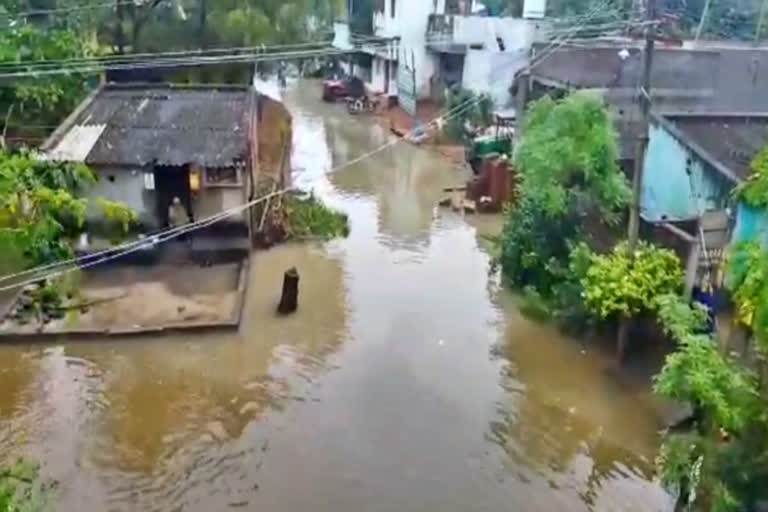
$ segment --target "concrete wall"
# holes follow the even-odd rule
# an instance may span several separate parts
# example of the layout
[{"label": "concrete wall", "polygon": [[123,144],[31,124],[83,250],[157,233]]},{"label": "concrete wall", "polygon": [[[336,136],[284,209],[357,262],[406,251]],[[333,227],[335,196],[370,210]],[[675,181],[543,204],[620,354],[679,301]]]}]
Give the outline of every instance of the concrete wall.
[{"label": "concrete wall", "polygon": [[641,214],[648,221],[672,220],[677,221],[694,219],[706,211],[723,209],[727,207],[732,184],[706,162],[701,159],[660,124],[652,123],[650,129],[650,139],[645,165],[642,195]]},{"label": "concrete wall", "polygon": [[429,96],[429,85],[430,79],[434,73],[434,63],[426,48],[426,35],[429,15],[434,12],[435,6],[432,0],[395,0],[394,18],[391,9],[393,0],[384,0],[384,12],[374,12],[374,29],[375,35],[383,37],[400,37],[400,43],[397,57],[398,61],[406,57],[409,64],[415,60],[416,74],[416,85],[419,98],[425,98]]},{"label": "concrete wall", "polygon": [[464,16],[453,16],[453,42],[460,44],[483,44],[487,50],[500,50],[496,38],[501,38],[505,46],[505,51],[511,51],[524,48],[529,49],[537,36],[537,22],[520,18],[504,17]]},{"label": "concrete wall", "polygon": [[98,178],[97,183],[89,189],[87,196],[91,202],[88,213],[88,220],[92,222],[103,221],[103,211],[96,206],[95,199],[101,198],[124,203],[139,214],[140,222],[148,226],[157,226],[156,204],[155,193],[144,188],[144,170],[140,168],[113,168],[103,167],[92,169]]},{"label": "concrete wall", "polygon": [[258,99],[258,111],[257,115],[258,125],[257,131],[258,143],[258,172],[263,175],[268,176],[281,186],[290,184],[290,159],[292,139],[292,119],[290,113],[282,103],[263,95],[259,94]]},{"label": "concrete wall", "polygon": [[466,45],[467,49],[465,57],[462,87],[478,93],[490,94],[497,108],[509,106],[512,100],[509,93],[509,88],[513,81],[515,74],[529,63],[530,48],[545,32],[546,24],[539,21],[508,17],[458,16],[453,16],[453,43]]},{"label": "concrete wall", "polygon": [[332,44],[333,47],[345,50],[351,49],[352,47],[350,40],[350,25],[346,22],[334,22],[334,38]]},{"label": "concrete wall", "polygon": [[[145,190],[144,169],[112,168],[98,168],[93,170],[99,178],[98,182],[89,190],[87,196],[91,201],[88,213],[88,220],[92,223],[97,224],[104,220],[103,211],[96,205],[96,199],[101,198],[124,203],[135,211],[139,216],[139,220],[146,228],[153,229],[161,227],[157,212],[157,198],[155,190]],[[208,187],[204,185],[192,200],[192,210],[196,221],[197,220],[219,213],[224,210],[241,205],[247,200],[245,196],[245,187],[233,186],[229,187]],[[245,216],[241,214],[235,214],[228,220],[235,221],[244,220]],[[146,172],[152,172],[151,166]]]},{"label": "concrete wall", "polygon": [[513,81],[515,73],[527,65],[528,61],[528,55],[526,51],[505,52],[469,49],[465,57],[462,81],[462,87],[471,90],[476,93],[482,93],[489,94],[493,100],[495,108],[502,108],[511,105],[513,101],[509,91],[509,86]]},{"label": "concrete wall", "polygon": [[[228,209],[238,207],[247,201],[244,188],[236,187],[204,187],[192,201],[192,209],[196,221],[216,214]],[[228,218],[227,221],[231,222],[236,221],[243,221],[246,219],[245,212],[240,212]]]}]

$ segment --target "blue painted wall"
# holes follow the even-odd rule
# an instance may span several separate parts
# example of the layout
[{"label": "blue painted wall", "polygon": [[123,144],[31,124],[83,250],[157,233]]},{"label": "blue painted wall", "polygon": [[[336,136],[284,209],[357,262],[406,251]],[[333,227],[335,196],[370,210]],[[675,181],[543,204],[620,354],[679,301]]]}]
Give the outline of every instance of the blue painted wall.
[{"label": "blue painted wall", "polygon": [[733,185],[705,161],[692,152],[660,124],[652,123],[650,127],[648,152],[645,162],[641,206],[641,216],[651,222],[665,220],[679,221],[697,218],[704,211],[727,208],[729,195]]},{"label": "blue painted wall", "polygon": [[764,209],[755,208],[740,202],[737,208],[736,217],[736,221],[731,239],[733,243],[748,241],[758,238],[764,246],[768,246],[768,217]]}]

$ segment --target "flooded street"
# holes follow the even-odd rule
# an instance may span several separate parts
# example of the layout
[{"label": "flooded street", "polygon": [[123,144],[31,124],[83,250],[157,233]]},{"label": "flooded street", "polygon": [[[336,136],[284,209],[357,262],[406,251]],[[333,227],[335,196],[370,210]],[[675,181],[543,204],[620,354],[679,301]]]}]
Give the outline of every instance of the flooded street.
[{"label": "flooded street", "polygon": [[[647,385],[617,378],[610,356],[521,316],[512,298],[489,273],[490,259],[480,234],[500,230],[500,218],[469,219],[435,206],[443,187],[458,184],[464,176],[439,156],[402,142],[340,171],[332,169],[391,140],[388,130],[367,116],[350,117],[342,105],[321,104],[319,86],[309,81],[287,91],[285,100],[294,115],[294,181],[350,215],[350,238],[322,244],[289,245],[255,254],[240,333],[101,342],[70,340],[65,344],[0,346],[0,450],[5,454],[27,454],[44,462],[44,475],[58,480],[58,511],[96,510],[390,511],[606,510],[649,511],[672,509],[653,474],[659,425]],[[299,313],[287,318],[274,317],[284,270],[295,265],[301,274]]]}]

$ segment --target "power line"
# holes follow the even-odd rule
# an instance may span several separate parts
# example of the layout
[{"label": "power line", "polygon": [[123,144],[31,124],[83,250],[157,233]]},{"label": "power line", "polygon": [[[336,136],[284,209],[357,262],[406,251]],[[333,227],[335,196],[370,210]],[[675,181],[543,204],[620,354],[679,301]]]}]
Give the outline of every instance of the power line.
[{"label": "power line", "polygon": [[[321,56],[318,52],[328,52],[336,54],[353,52],[357,49],[341,49],[332,47],[290,51],[272,52],[273,49],[302,48],[317,47],[327,43],[322,41],[268,46],[264,45],[240,47],[221,48],[206,50],[193,50],[109,56],[21,62],[0,62],[0,77],[29,76],[36,73],[42,75],[62,73],[87,73],[113,69],[130,69],[173,66],[190,66],[204,64],[214,56],[218,64],[224,60],[235,62],[267,60]],[[624,27],[624,23],[608,23],[591,25],[585,21],[580,26],[580,30],[594,31],[600,29]],[[364,49],[388,49],[391,39],[381,38],[372,38]],[[427,43],[449,42],[451,38],[428,38]],[[571,33],[574,29],[554,29],[550,34]],[[146,63],[141,59],[154,59]],[[633,26],[643,26],[639,22]]]},{"label": "power line", "polygon": [[34,16],[61,13],[68,13],[73,11],[92,10],[104,7],[115,7],[118,5],[137,5],[133,0],[119,0],[118,1],[106,3],[90,5],[82,5],[63,8],[32,10],[24,12],[12,13],[10,12],[0,13],[0,18],[24,18]]},{"label": "power line", "polygon": [[[0,281],[5,281],[25,275],[35,274],[54,268],[69,266],[63,270],[57,271],[18,283],[0,287],[0,291],[13,289],[37,282],[42,279],[57,277],[78,269],[82,269],[101,264],[178,237],[186,233],[207,227],[247,209],[269,198],[287,193],[294,189],[284,189],[199,221],[151,235],[149,239],[142,240],[62,262],[57,262],[47,265],[0,277]],[[427,127],[439,127],[440,123],[462,114],[481,101],[481,96],[467,101],[442,113],[427,123]],[[371,151],[365,153],[330,170],[329,173],[338,171],[356,164],[412,136],[416,130],[412,130],[405,137],[394,139]],[[568,37],[564,37],[560,41],[554,42],[539,55],[534,57],[527,68],[529,70],[542,62],[568,41]],[[99,259],[78,265],[81,261],[92,260],[100,256]]]},{"label": "power line", "polygon": [[10,61],[0,62],[0,69],[10,67],[27,68],[31,66],[43,65],[47,66],[61,64],[81,64],[130,61],[145,58],[168,57],[201,56],[215,55],[220,53],[233,52],[260,52],[265,53],[276,48],[300,48],[317,46],[329,47],[327,41],[313,41],[311,42],[275,45],[262,45],[235,47],[228,47],[208,49],[203,50],[199,49],[164,52],[133,53],[128,54],[70,58],[64,59],[43,59],[32,61]]},{"label": "power line", "polygon": [[0,78],[40,77],[49,75],[66,74],[84,74],[99,73],[106,71],[176,67],[187,67],[203,65],[218,65],[230,63],[251,63],[306,58],[333,56],[357,52],[357,50],[344,50],[332,48],[328,49],[267,53],[249,53],[226,55],[156,59],[143,61],[98,65],[98,63],[59,67],[35,69],[0,73]]},{"label": "power line", "polygon": [[[0,281],[6,281],[14,278],[37,273],[54,268],[65,266],[70,266],[62,270],[49,273],[17,283],[0,287],[0,292],[32,284],[44,279],[55,278],[78,269],[89,268],[153,246],[178,237],[184,234],[207,227],[252,207],[261,202],[273,197],[287,193],[295,189],[288,188],[266,195],[225,211],[187,225],[162,231],[142,240],[62,262],[58,262],[0,277]],[[371,151],[365,153],[330,170],[329,173],[338,171],[356,164],[392,146],[406,138],[394,139]],[[446,117],[439,116],[429,122],[428,126],[436,123],[439,118],[448,119],[459,114],[473,103],[477,103],[478,99],[470,99],[445,113],[453,112]],[[83,261],[96,259],[77,266],[71,266]],[[116,251],[120,251],[114,254],[109,254]],[[409,136],[415,132],[411,131]]]}]

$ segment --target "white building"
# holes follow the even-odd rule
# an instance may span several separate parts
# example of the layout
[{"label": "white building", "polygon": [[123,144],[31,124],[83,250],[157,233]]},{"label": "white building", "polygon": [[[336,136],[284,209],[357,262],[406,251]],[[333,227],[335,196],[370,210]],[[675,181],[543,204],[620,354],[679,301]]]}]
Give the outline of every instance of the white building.
[{"label": "white building", "polygon": [[[365,55],[355,67],[355,75],[362,77],[373,91],[402,96],[407,92],[398,90],[398,84],[408,83],[402,75],[408,72],[415,80],[415,92],[419,99],[429,98],[440,99],[446,87],[457,85],[475,92],[491,94],[497,107],[506,106],[510,101],[508,89],[516,72],[527,64],[532,43],[542,39],[545,33],[543,18],[545,0],[525,0],[524,18],[492,17],[483,14],[485,8],[476,0],[376,0],[372,19],[373,35],[357,34],[351,31],[348,23],[336,23],[334,46],[345,49],[356,47]],[[357,1],[349,0],[348,5],[351,13]]]}]

